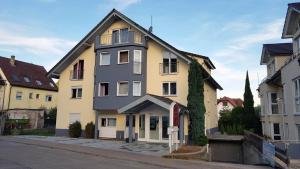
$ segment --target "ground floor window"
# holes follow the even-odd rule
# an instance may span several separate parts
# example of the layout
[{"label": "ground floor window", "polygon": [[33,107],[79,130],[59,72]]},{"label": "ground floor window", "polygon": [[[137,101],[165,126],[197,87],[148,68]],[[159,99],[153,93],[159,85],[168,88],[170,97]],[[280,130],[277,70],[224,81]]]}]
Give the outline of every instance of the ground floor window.
[{"label": "ground floor window", "polygon": [[153,139],[158,140],[159,138],[159,116],[150,116],[150,139]]},{"label": "ground floor window", "polygon": [[77,121],[80,122],[80,113],[70,113],[69,116],[69,124],[71,124]]},{"label": "ground floor window", "polygon": [[274,123],[273,126],[273,130],[274,140],[281,140],[280,128],[280,124],[278,123]]},{"label": "ground floor window", "polygon": [[101,118],[101,127],[115,127],[116,125],[116,118]]}]

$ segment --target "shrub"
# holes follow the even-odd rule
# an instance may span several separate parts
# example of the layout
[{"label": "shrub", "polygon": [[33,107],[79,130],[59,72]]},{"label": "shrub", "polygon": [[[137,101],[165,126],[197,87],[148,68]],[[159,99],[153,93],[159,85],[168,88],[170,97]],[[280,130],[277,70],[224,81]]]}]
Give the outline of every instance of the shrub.
[{"label": "shrub", "polygon": [[85,127],[85,137],[88,138],[94,138],[95,126],[93,123],[94,122],[89,122],[91,123],[87,123],[87,125]]},{"label": "shrub", "polygon": [[77,138],[81,136],[82,129],[81,128],[81,123],[77,121],[69,125],[69,136],[73,138]]},{"label": "shrub", "polygon": [[204,135],[200,137],[199,145],[201,146],[205,146],[208,142],[208,140],[207,136]]}]

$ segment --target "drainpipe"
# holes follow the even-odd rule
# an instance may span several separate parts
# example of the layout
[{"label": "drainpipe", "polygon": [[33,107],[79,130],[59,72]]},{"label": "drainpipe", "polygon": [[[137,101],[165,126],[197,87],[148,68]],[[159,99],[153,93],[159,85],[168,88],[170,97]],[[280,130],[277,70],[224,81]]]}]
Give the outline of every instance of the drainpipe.
[{"label": "drainpipe", "polygon": [[10,104],[11,92],[12,86],[10,85],[9,97],[7,110],[9,110],[10,106]]}]

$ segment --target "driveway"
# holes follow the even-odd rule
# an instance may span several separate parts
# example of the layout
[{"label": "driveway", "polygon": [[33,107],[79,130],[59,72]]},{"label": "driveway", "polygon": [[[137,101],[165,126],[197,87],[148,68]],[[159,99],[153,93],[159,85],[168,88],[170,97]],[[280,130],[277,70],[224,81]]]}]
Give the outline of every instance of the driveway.
[{"label": "driveway", "polygon": [[269,167],[254,166],[234,164],[197,161],[190,161],[165,159],[163,158],[141,154],[133,153],[127,151],[115,151],[106,149],[89,147],[78,144],[63,144],[55,142],[27,139],[19,137],[0,137],[0,168],[3,169],[75,169],[120,169],[118,168],[127,169],[155,169],[159,168],[166,169],[216,169],[220,168],[223,169],[266,169]]},{"label": "driveway", "polygon": [[169,150],[168,148],[168,144],[148,143],[143,142],[125,143],[124,141],[102,140],[89,139],[79,138],[57,137],[53,136],[13,136],[17,138],[18,138],[34,140],[42,141],[46,141],[50,142],[63,144],[78,145],[89,147],[111,150],[130,152],[148,155],[156,156],[160,156],[168,154]]}]

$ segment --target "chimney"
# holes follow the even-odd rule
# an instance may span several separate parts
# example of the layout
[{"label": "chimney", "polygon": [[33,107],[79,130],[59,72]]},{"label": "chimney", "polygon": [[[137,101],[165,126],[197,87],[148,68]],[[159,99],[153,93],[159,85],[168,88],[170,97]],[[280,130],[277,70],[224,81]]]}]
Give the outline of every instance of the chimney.
[{"label": "chimney", "polygon": [[11,55],[10,62],[11,66],[15,66],[15,56],[13,55]]}]

